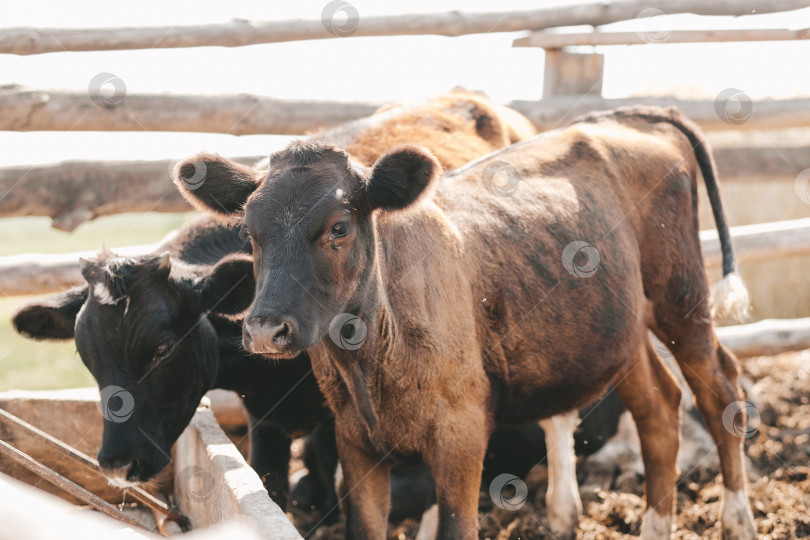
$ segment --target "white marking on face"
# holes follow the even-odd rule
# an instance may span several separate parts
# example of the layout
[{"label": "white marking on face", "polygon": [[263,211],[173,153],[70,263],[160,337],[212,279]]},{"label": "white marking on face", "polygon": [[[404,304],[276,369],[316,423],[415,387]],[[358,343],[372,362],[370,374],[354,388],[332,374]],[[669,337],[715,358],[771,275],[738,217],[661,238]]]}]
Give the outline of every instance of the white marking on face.
[{"label": "white marking on face", "polygon": [[116,302],[111,293],[103,283],[96,283],[93,288],[94,299],[101,304],[114,305]]},{"label": "white marking on face", "polygon": [[641,529],[641,538],[645,540],[649,540],[667,538],[671,537],[672,519],[672,514],[660,515],[656,509],[650,508],[645,513],[643,517]]},{"label": "white marking on face", "polygon": [[338,200],[343,200],[344,196],[344,191],[341,189],[337,189],[335,193],[335,198]]},{"label": "white marking on face", "polygon": [[546,502],[551,530],[554,535],[561,536],[568,536],[573,533],[582,512],[582,506],[576,476],[576,465],[574,451],[574,439],[573,435],[579,420],[576,410],[539,421],[545,433],[546,438],[548,469],[548,490],[546,494]]}]

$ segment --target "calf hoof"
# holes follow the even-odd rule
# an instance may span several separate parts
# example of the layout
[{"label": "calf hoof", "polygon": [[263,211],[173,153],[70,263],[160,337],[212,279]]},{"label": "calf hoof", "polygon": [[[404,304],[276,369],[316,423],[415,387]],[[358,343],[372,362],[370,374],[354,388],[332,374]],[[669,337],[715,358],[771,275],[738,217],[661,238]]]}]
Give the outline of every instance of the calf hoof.
[{"label": "calf hoof", "polygon": [[575,531],[582,513],[582,504],[575,478],[571,477],[571,485],[564,484],[548,490],[545,498],[551,533],[556,538],[575,539]]},{"label": "calf hoof", "polygon": [[644,540],[653,540],[671,538],[672,522],[672,515],[662,515],[653,509],[648,509],[644,514],[641,527],[641,538]]},{"label": "calf hoof", "polygon": [[575,532],[581,513],[581,504],[578,499],[575,501],[571,500],[564,504],[562,501],[557,501],[553,504],[547,506],[550,529],[554,538],[567,540],[576,538]]},{"label": "calf hoof", "polygon": [[722,514],[722,538],[725,540],[756,540],[757,534],[752,514],[744,491],[734,491],[734,492],[725,489]]},{"label": "calf hoof", "polygon": [[578,516],[574,515],[562,516],[558,514],[554,515],[549,515],[549,521],[551,533],[553,538],[561,540],[572,540],[576,538],[576,533],[575,529],[578,524]]}]

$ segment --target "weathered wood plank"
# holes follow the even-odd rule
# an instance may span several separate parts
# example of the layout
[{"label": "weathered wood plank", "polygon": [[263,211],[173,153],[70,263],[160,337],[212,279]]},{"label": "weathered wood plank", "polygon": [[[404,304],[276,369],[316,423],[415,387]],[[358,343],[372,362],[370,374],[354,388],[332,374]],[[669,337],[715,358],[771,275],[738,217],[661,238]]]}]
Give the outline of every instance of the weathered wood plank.
[{"label": "weathered wood plank", "polygon": [[718,338],[740,358],[777,355],[782,353],[810,349],[810,318],[802,318],[800,319],[768,319],[749,324],[723,327],[717,329]]},{"label": "weathered wood plank", "polygon": [[753,102],[749,116],[742,118],[730,117],[725,114],[724,104],[715,100],[685,100],[668,97],[639,97],[615,99],[607,99],[597,96],[557,96],[547,100],[533,101],[513,101],[507,105],[526,115],[538,130],[548,130],[563,126],[576,117],[589,112],[636,105],[646,105],[666,107],[675,106],[704,130],[768,130],[810,126],[810,99],[804,98],[781,100],[759,100]]},{"label": "weathered wood plank", "polygon": [[[810,254],[810,218],[741,226],[731,228],[731,234],[737,260],[742,263],[769,260],[791,256]],[[721,253],[716,229],[700,231],[700,235],[704,257],[704,262],[707,267],[717,267],[721,265]]]},{"label": "weathered wood plank", "polygon": [[46,481],[104,514],[127,524],[152,532],[157,532],[154,528],[135,519],[125,514],[99,497],[40,463],[36,460],[2,440],[0,440],[0,455],[24,467]]},{"label": "weathered wood plank", "polygon": [[12,167],[0,169],[0,193],[6,194],[0,199],[0,216],[7,217],[34,215],[53,217],[53,227],[70,232],[82,223],[97,217],[128,212],[178,212],[191,211],[192,207],[186,202],[172,184],[169,174],[170,160],[136,162],[64,162],[51,165],[28,167]]},{"label": "weathered wood plank", "polygon": [[[4,409],[0,408],[0,422],[8,429],[21,431],[27,435],[39,440],[42,445],[58,452],[95,473],[100,473],[99,463],[93,458],[10,413]],[[171,508],[163,501],[151,494],[136,486],[128,489],[128,493],[136,500],[148,507],[157,515],[164,519],[171,520],[180,527],[188,524],[188,519],[175,509]]]},{"label": "weathered wood plank", "polygon": [[211,411],[199,409],[173,448],[175,479],[175,498],[180,508],[190,516],[195,527],[205,527],[240,516],[244,518],[260,532],[263,538],[270,540],[301,540],[301,536],[283,512],[269,497],[261,481],[218,425]]},{"label": "weathered wood plank", "polygon": [[[331,127],[371,115],[382,104],[327,101],[284,100],[255,95],[201,95],[127,94],[118,106],[107,108],[96,105],[85,92],[77,91],[27,89],[16,85],[0,86],[0,130],[21,131],[123,131],[209,132],[238,135],[261,134],[305,135],[317,129]],[[615,99],[605,99],[597,95],[585,96],[558,96],[538,101],[514,101],[507,105],[527,116],[538,129],[547,130],[564,125],[576,116],[593,111],[633,105],[676,106],[705,130],[762,130],[810,126],[810,98],[802,98],[754,101],[749,116],[731,121],[715,100],[684,100],[667,97],[639,97]]]},{"label": "weathered wood plank", "polygon": [[[563,26],[588,25],[596,26],[636,18],[645,9],[671,14],[684,13],[739,16],[786,11],[808,7],[808,2],[800,0],[715,0],[709,3],[702,0],[681,0],[676,3],[665,0],[625,0],[621,1],[584,3],[518,11],[480,13],[457,11],[440,13],[379,16],[364,16],[350,3],[335,13],[323,12],[321,20],[256,21],[234,20],[225,23],[182,26],[99,28],[7,28],[0,31],[0,53],[24,55],[52,52],[165,48],[208,46],[234,47],[254,44],[331,38],[343,36],[443,35],[447,36],[542,29]],[[339,23],[334,17],[338,12],[346,18]]]},{"label": "weathered wood plank", "polygon": [[281,134],[300,135],[321,127],[330,127],[370,115],[378,108],[378,104],[301,100],[282,100],[269,97],[245,94],[231,95],[186,95],[125,93],[109,106],[100,105],[85,91],[41,90],[24,88],[17,85],[0,86],[0,130],[26,131],[167,131],[228,133],[234,135],[257,134]]},{"label": "weathered wood plank", "polygon": [[[41,392],[13,391],[0,393],[0,407],[17,417],[44,430],[84,454],[95,455],[101,443],[103,423],[98,407],[98,390],[94,388]],[[76,465],[61,453],[43,444],[39,438],[23,431],[11,429],[0,423],[0,437],[35,459],[110,503],[115,504],[121,503],[124,499],[131,501],[131,496],[125,496],[120,488],[112,487],[101,474]],[[18,479],[39,487],[73,502],[77,500],[44,482],[40,482],[38,477],[5,458],[0,458],[0,470]],[[156,479],[155,486],[167,485],[167,475],[163,474]]]},{"label": "weathered wood plank", "polygon": [[[58,254],[24,254],[0,257],[0,290],[5,295],[27,295],[62,290],[83,282],[78,265],[78,257],[95,257],[97,250]],[[124,255],[136,255],[150,253],[156,249],[159,243],[153,244],[116,248],[115,252]]]},{"label": "weathered wood plank", "polygon": [[[0,217],[31,216],[47,216],[53,218],[53,227],[70,232],[86,221],[105,216],[129,212],[185,212],[194,210],[182,197],[172,183],[169,171],[174,161],[170,160],[152,161],[70,161],[45,165],[0,168],[0,211]],[[248,165],[257,163],[262,156],[233,158]]]},{"label": "weathered wood plank", "polygon": [[556,96],[590,95],[601,96],[604,62],[604,55],[594,53],[584,54],[567,52],[559,50],[550,50],[546,52],[543,82],[543,99]]},{"label": "weathered wood plank", "polygon": [[674,43],[740,42],[799,40],[810,39],[810,27],[799,30],[777,29],[744,29],[655,31],[656,39],[652,39],[643,32],[601,32],[567,33],[534,32],[527,36],[513,41],[513,47],[538,47],[548,49],[560,49],[564,47],[579,46],[624,45]]}]

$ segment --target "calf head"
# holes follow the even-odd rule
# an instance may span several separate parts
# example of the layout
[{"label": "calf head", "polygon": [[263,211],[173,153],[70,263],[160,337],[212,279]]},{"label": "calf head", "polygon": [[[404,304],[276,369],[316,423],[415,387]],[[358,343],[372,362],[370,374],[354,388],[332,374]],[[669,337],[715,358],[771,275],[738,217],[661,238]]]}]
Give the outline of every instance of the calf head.
[{"label": "calf head", "polygon": [[241,312],[250,303],[255,285],[252,278],[252,259],[231,255],[212,267],[185,267],[180,262],[173,265],[168,253],[162,255],[124,258],[103,252],[97,259],[80,261],[86,285],[24,307],[12,319],[19,333],[35,339],[66,339],[74,336],[79,354],[98,384],[101,396],[101,412],[104,419],[103,440],[97,459],[111,483],[124,486],[149,480],[169,463],[171,447],[191,419],[204,393],[214,385],[219,359],[217,336],[205,313],[213,309],[224,314]]},{"label": "calf head", "polygon": [[[314,344],[329,331],[331,322],[342,313],[358,314],[364,301],[376,291],[375,257],[376,253],[375,219],[378,212],[396,212],[412,206],[430,189],[440,172],[441,166],[427,150],[411,146],[402,147],[384,155],[370,168],[359,166],[344,152],[325,144],[314,142],[297,142],[272,156],[269,171],[257,172],[219,157],[202,154],[178,165],[175,182],[187,198],[198,207],[225,216],[242,216],[253,245],[254,271],[257,283],[256,294],[243,327],[243,340],[246,350],[273,358],[290,358]],[[186,180],[201,164],[207,172],[204,182],[190,189]]]}]

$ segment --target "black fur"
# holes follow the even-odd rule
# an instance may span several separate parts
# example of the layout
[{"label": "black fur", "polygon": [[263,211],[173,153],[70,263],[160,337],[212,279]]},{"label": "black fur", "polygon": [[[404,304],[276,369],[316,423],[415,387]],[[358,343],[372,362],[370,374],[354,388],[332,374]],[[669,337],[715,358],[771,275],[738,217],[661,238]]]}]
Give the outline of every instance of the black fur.
[{"label": "black fur", "polygon": [[405,146],[388,152],[375,163],[366,184],[366,198],[368,206],[371,210],[380,209],[389,211],[404,209],[411,205],[418,199],[427,195],[430,191],[427,187],[436,180],[441,173],[441,167],[435,157],[425,150],[417,147]]}]

